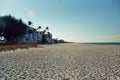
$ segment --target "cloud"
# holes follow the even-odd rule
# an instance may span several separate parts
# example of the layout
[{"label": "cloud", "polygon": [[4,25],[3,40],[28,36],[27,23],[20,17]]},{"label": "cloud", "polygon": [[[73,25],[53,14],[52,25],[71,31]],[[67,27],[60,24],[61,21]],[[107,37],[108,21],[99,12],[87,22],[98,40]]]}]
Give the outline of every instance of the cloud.
[{"label": "cloud", "polygon": [[27,14],[30,18],[32,18],[36,16],[36,14],[34,10],[29,10]]}]

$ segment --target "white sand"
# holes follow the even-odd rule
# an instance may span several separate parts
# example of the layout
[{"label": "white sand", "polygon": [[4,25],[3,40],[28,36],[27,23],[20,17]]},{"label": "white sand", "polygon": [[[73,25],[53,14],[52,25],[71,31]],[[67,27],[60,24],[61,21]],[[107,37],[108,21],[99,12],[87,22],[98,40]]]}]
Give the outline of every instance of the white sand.
[{"label": "white sand", "polygon": [[41,45],[37,48],[26,49],[22,50],[19,49],[15,51],[4,52],[0,52],[0,80],[120,80],[120,46],[97,45],[73,44],[56,44],[52,45]]}]

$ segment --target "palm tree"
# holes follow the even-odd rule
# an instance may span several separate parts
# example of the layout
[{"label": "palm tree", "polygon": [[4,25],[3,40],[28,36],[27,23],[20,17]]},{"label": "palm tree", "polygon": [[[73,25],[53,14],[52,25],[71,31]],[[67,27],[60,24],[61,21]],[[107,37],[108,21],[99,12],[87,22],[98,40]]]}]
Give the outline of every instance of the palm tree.
[{"label": "palm tree", "polygon": [[46,30],[43,30],[43,34],[47,33],[46,32]]},{"label": "palm tree", "polygon": [[46,31],[49,30],[49,27],[46,27]]},{"label": "palm tree", "polygon": [[47,41],[45,35],[46,37],[45,32],[46,34],[46,30],[43,31],[42,39],[42,43],[46,43]]},{"label": "palm tree", "polygon": [[42,28],[41,26],[37,26],[39,27],[35,30],[38,30]]},{"label": "palm tree", "polygon": [[49,38],[51,38],[51,33],[49,32],[47,32]]},{"label": "palm tree", "polygon": [[31,21],[28,21],[28,24],[29,26],[33,24]]}]

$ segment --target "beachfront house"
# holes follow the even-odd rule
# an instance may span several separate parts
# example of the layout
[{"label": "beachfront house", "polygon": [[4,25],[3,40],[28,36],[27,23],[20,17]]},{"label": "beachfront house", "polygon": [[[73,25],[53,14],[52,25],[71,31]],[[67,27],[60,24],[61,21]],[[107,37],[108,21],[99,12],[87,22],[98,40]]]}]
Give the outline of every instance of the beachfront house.
[{"label": "beachfront house", "polygon": [[[16,42],[18,42],[18,43],[42,43],[43,42],[43,38],[45,38],[46,42],[51,43],[52,42],[52,34],[50,32],[45,33],[44,31],[37,31],[35,28],[32,28],[32,27],[28,27],[27,31],[26,31],[26,34],[21,37],[19,37],[19,38],[15,39]],[[44,36],[44,37],[43,37]]]}]

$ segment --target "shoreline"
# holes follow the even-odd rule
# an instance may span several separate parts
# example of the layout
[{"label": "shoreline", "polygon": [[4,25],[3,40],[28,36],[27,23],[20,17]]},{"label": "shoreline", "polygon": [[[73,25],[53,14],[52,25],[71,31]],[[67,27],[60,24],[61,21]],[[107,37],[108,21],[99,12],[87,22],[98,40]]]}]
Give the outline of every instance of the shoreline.
[{"label": "shoreline", "polygon": [[15,51],[19,49],[23,50],[22,49],[36,48],[42,48],[39,46],[42,46],[47,45],[45,46],[49,45],[53,45],[66,44],[73,44],[80,45],[78,44],[83,45],[89,46],[87,45],[100,46],[120,46],[119,42],[117,43],[110,43],[112,42],[108,43],[100,43],[102,42],[98,43],[80,43],[72,42],[69,42],[65,43],[61,43],[49,44],[45,44],[31,43],[17,44],[4,44],[0,45],[0,52],[6,52],[11,51]]}]

